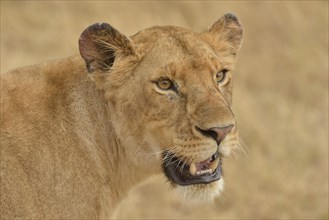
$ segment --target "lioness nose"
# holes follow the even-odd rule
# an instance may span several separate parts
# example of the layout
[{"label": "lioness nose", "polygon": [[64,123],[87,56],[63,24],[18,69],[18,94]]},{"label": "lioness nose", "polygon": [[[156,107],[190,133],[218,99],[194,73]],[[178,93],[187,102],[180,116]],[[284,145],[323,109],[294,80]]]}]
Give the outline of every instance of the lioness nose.
[{"label": "lioness nose", "polygon": [[226,126],[220,127],[213,127],[207,130],[199,129],[201,128],[196,127],[198,131],[204,135],[205,136],[213,138],[217,143],[219,145],[220,143],[231,130],[234,126],[235,125],[231,124]]}]

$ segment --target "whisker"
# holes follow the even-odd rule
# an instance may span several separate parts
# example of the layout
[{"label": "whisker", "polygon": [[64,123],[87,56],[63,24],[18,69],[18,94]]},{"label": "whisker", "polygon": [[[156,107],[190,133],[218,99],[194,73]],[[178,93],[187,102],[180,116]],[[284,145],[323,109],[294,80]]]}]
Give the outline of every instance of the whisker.
[{"label": "whisker", "polygon": [[[169,167],[168,166],[175,163],[181,159],[178,158],[174,160],[171,160],[175,157],[173,156],[170,161],[167,162],[169,163],[166,163],[165,167]],[[175,169],[176,169],[176,168],[175,167]]]},{"label": "whisker", "polygon": [[248,159],[252,159],[252,155],[250,151],[249,150],[249,149],[246,144],[243,140],[243,139],[239,137],[238,139],[239,143],[240,149],[241,150],[245,153],[245,155]]}]

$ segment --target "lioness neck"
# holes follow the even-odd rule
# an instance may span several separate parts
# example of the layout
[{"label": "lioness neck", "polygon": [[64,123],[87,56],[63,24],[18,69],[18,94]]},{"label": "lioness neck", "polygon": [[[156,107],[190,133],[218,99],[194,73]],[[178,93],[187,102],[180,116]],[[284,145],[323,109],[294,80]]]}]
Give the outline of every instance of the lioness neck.
[{"label": "lioness neck", "polygon": [[[8,217],[22,217],[49,218],[110,218],[120,201],[130,189],[149,176],[144,169],[135,165],[126,153],[129,149],[121,144],[114,131],[111,122],[111,112],[101,90],[96,89],[95,85],[88,77],[83,60],[78,57],[71,57],[66,59],[15,70],[1,76],[1,107],[2,111],[1,126],[1,154],[7,158],[11,158],[13,164],[18,163],[20,168],[6,169],[4,176],[11,176],[14,182],[25,185],[16,191],[4,192],[3,202],[20,194],[22,205],[28,203],[32,207],[28,210],[21,209],[17,206],[9,209]],[[25,170],[29,170],[29,176],[19,175]],[[16,107],[24,108],[25,115],[21,116],[21,110]],[[22,168],[22,172],[16,170]]]},{"label": "lioness neck", "polygon": [[[95,171],[98,175],[101,184],[99,185],[101,193],[99,199],[101,209],[98,215],[103,218],[113,216],[118,205],[122,199],[129,191],[132,188],[144,180],[150,175],[143,167],[137,166],[133,163],[128,152],[130,147],[135,146],[124,146],[117,136],[112,124],[112,113],[107,102],[104,97],[104,91],[97,89],[95,85],[88,76],[84,64],[79,65],[78,72],[81,84],[79,83],[76,84],[76,90],[71,91],[72,101],[71,106],[75,109],[73,115],[78,115],[78,118],[75,118],[76,129],[76,133],[86,149],[89,153],[90,159],[96,163]],[[72,59],[73,61],[81,59],[78,56]],[[82,114],[86,116],[82,121],[80,117]],[[85,92],[78,92],[82,90]]]}]

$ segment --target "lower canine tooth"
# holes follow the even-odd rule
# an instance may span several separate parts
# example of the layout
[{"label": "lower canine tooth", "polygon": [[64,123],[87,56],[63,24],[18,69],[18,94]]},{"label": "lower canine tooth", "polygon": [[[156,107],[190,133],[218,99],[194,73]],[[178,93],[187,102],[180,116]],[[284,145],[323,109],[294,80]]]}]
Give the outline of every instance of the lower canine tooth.
[{"label": "lower canine tooth", "polygon": [[198,175],[196,171],[196,167],[195,163],[191,163],[189,166],[189,171],[191,175],[196,175],[197,174]]}]

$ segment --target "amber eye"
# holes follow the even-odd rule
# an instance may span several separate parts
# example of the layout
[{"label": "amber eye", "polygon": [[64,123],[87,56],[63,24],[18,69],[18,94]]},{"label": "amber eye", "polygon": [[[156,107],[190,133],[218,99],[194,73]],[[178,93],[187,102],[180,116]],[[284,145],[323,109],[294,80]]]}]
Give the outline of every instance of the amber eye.
[{"label": "amber eye", "polygon": [[223,81],[224,81],[225,77],[226,79],[226,73],[229,71],[225,69],[221,71],[216,74],[216,82],[219,83]]},{"label": "amber eye", "polygon": [[156,83],[159,88],[163,90],[168,90],[173,88],[173,84],[171,80],[164,78],[160,78]]}]

